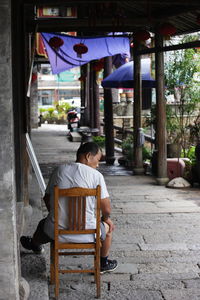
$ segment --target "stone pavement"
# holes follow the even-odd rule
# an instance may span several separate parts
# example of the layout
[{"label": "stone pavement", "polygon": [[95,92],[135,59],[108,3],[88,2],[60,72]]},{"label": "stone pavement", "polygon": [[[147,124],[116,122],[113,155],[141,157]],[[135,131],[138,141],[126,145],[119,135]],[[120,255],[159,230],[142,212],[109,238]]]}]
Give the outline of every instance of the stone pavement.
[{"label": "stone pavement", "polygon": [[[154,178],[150,176],[132,176],[130,171],[127,171],[116,163],[112,168],[101,163],[100,170],[105,176],[112,203],[112,217],[116,225],[110,257],[118,259],[119,268],[111,274],[105,274],[101,276],[102,286],[102,299],[167,300],[193,300],[200,299],[200,188],[178,189],[170,189],[156,185]],[[56,165],[65,161],[74,161],[78,143],[69,142],[66,137],[65,127],[43,125],[42,127],[32,132],[32,140],[37,157],[46,181],[52,170]],[[22,275],[29,281],[31,289],[30,300],[47,299],[54,300],[53,286],[48,285],[49,263],[49,248],[45,246],[46,254],[37,256],[23,250],[22,257]],[[60,300],[69,299],[95,299],[95,284],[91,275],[67,274],[61,275]],[[46,213],[43,204],[41,209],[40,198],[37,185],[33,176],[31,203],[35,201],[33,208],[33,217],[29,221],[28,232],[33,231],[39,218]],[[80,259],[64,259],[70,269],[76,263],[80,268],[91,263],[84,257]]]}]

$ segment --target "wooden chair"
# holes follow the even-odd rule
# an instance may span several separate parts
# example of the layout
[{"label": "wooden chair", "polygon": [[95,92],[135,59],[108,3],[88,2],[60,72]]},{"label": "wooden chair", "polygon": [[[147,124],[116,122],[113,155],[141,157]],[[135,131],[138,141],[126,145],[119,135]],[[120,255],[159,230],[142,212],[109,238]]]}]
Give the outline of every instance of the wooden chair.
[{"label": "wooden chair", "polygon": [[[100,249],[101,245],[100,238],[100,203],[101,189],[99,185],[96,189],[91,189],[78,187],[66,189],[59,189],[56,185],[54,188],[54,216],[55,220],[54,237],[54,242],[51,243],[51,249],[50,258],[51,262],[50,267],[50,278],[51,284],[55,284],[55,296],[58,300],[59,292],[59,273],[94,273],[95,281],[96,282],[97,298],[101,297],[100,296]],[[94,269],[88,269],[64,270],[59,268],[59,255],[94,255]],[[96,229],[85,229],[86,221],[86,206],[87,196],[95,196],[96,200]],[[59,197],[66,197],[66,201],[68,201],[68,207],[69,219],[68,217],[69,226],[67,230],[62,230],[58,228],[58,205]],[[89,243],[63,243],[59,242],[59,235],[66,235],[68,234],[95,234],[95,242]],[[77,251],[78,248],[81,251]],[[74,250],[73,252],[70,250]]]}]

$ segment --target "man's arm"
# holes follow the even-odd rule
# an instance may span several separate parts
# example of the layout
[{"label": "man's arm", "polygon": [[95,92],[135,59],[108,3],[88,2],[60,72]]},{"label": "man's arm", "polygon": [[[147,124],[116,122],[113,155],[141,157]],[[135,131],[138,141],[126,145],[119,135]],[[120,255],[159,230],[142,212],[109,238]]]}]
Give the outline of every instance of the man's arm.
[{"label": "man's arm", "polygon": [[101,205],[102,217],[102,221],[108,224],[109,226],[109,232],[112,232],[113,231],[115,226],[114,226],[113,222],[112,222],[110,217],[111,211],[110,199],[108,198],[103,198],[105,199],[101,199]]},{"label": "man's arm", "polygon": [[43,198],[44,201],[47,209],[49,213],[50,209],[50,195],[45,193],[44,197]]}]

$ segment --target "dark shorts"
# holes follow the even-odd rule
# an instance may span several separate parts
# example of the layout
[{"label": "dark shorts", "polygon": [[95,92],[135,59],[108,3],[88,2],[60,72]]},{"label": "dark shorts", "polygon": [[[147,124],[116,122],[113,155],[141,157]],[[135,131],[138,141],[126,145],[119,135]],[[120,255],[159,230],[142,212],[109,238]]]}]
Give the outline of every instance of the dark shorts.
[{"label": "dark shorts", "polygon": [[33,240],[35,244],[45,244],[51,242],[52,242],[52,240],[44,231],[44,225],[46,218],[42,219],[39,223],[35,232],[33,236]]}]

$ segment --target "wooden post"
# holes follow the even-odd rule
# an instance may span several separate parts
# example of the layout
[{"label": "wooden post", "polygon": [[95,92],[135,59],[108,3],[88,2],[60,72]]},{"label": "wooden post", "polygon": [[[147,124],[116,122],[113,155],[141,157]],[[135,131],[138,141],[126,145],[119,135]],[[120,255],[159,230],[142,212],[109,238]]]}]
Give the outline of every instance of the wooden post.
[{"label": "wooden post", "polygon": [[100,134],[100,112],[99,95],[99,86],[97,82],[98,78],[97,72],[94,69],[93,71],[93,105],[94,121],[93,128],[95,128],[99,129],[99,132],[95,134],[98,135]]},{"label": "wooden post", "polygon": [[[81,107],[85,107],[85,100],[86,84],[86,69],[87,65],[85,65],[80,67],[80,77],[83,78],[85,78],[80,81],[80,93],[81,103]],[[84,118],[85,116],[81,109],[81,113],[80,124],[82,127],[84,124],[84,120],[85,122]]]},{"label": "wooden post", "polygon": [[141,120],[142,100],[142,90],[141,69],[141,59],[140,55],[136,54],[136,51],[139,47],[138,43],[134,40],[134,51],[133,55],[134,61],[134,107],[133,115],[134,121],[134,165],[133,170],[134,174],[138,175],[140,174],[144,174],[142,148],[143,145],[140,144],[140,129],[142,125]]},{"label": "wooden post", "polygon": [[90,71],[89,73],[90,68],[90,64],[89,63],[84,67],[86,68],[85,73],[86,77],[84,81],[84,87],[85,85],[84,92],[85,90],[84,97],[85,97],[84,102],[84,113],[83,124],[81,125],[88,126],[90,125],[90,93],[89,94],[90,86]]},{"label": "wooden post", "polygon": [[90,115],[88,103],[89,103],[89,80],[90,76],[89,71],[89,64],[86,64],[81,67],[81,76],[83,79],[81,82],[81,120],[81,126],[87,126],[89,125]]},{"label": "wooden post", "polygon": [[[105,123],[104,127],[105,135],[105,141],[106,163],[109,164],[114,164],[115,159],[114,154],[114,139],[113,120],[113,113],[112,96],[112,92],[110,88],[106,88],[105,90],[104,88],[104,123]],[[112,57],[105,57],[104,60],[104,78],[108,76],[112,71]]]},{"label": "wooden post", "polygon": [[89,85],[89,108],[90,116],[89,125],[92,129],[94,126],[94,113],[93,96],[93,74],[94,76],[93,71],[93,64],[94,63],[90,62],[90,70],[89,74],[90,72]]},{"label": "wooden post", "polygon": [[[163,185],[168,182],[167,173],[167,161],[166,138],[166,104],[164,94],[164,52],[155,52],[155,62],[156,70],[155,68],[156,82],[156,136],[157,144],[156,142],[157,148],[157,184]],[[155,44],[156,48],[163,47],[163,39],[161,35],[157,34],[155,36]]]}]

